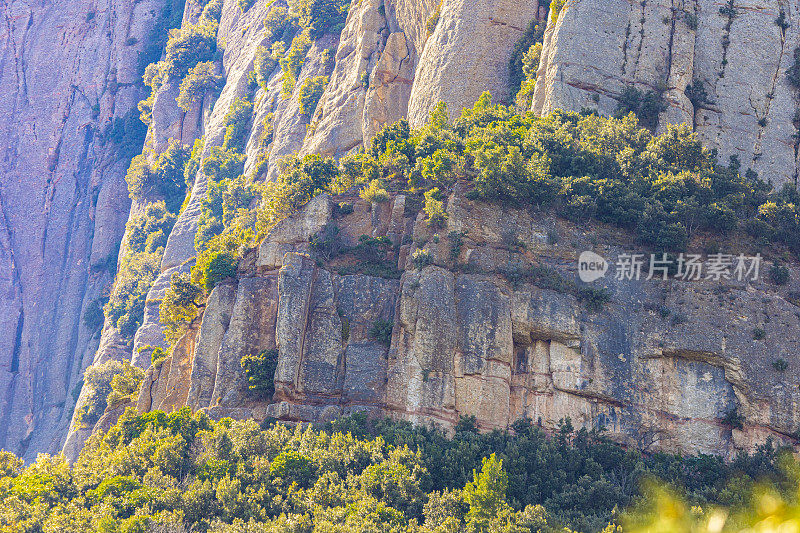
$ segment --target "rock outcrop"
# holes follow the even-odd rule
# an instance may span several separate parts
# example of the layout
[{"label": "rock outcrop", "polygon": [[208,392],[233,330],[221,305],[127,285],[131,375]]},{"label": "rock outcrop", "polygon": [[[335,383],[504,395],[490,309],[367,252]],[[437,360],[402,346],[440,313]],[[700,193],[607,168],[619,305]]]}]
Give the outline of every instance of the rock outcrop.
[{"label": "rock outcrop", "polygon": [[660,124],[685,122],[691,125],[708,147],[717,148],[724,162],[730,156],[738,157],[744,169],[750,168],[775,184],[796,183],[798,174],[797,130],[794,119],[799,93],[785,75],[795,61],[795,51],[800,45],[800,5],[779,0],[709,1],[674,2],[663,0],[635,3],[618,0],[603,2],[571,0],[565,4],[556,24],[547,28],[532,110],[541,115],[558,108],[579,111],[583,108],[597,109],[604,114],[615,113],[620,95],[627,86],[662,94],[667,107],[660,117]]},{"label": "rock outcrop", "polygon": [[[141,149],[136,104],[146,96],[140,74],[154,28],[164,29],[165,0],[91,3],[82,0],[38,5],[5,2],[0,50],[1,144],[4,149],[0,186],[0,446],[29,457],[59,449],[70,426],[84,368],[110,359],[129,360],[148,371],[140,409],[186,405],[218,414],[316,421],[356,410],[380,411],[411,420],[452,426],[460,415],[475,414],[483,428],[504,427],[524,413],[552,426],[565,415],[583,424],[604,425],[622,437],[721,453],[748,446],[768,435],[790,435],[797,429],[796,390],[759,357],[794,360],[790,335],[769,333],[778,318],[795,328],[787,295],[764,286],[730,287],[744,311],[714,304],[714,288],[673,286],[666,296],[650,285],[610,287],[614,303],[601,314],[588,313],[575,295],[508,285],[496,272],[523,254],[563,270],[576,251],[547,245],[546,233],[557,223],[514,212],[499,213],[452,197],[447,231],[467,231],[457,268],[448,257],[446,231],[436,239],[400,195],[387,204],[354,203],[355,213],[337,219],[329,197],[318,197],[301,215],[276,227],[237,283],[218,286],[203,316],[168,360],[153,368],[147,346],[167,347],[157,309],[173,273],[189,271],[208,181],[201,170],[168,240],[159,275],[147,297],[144,322],[133,340],[122,338],[112,324],[90,327],[82,318],[108,290],[126,219],[144,208],[130,203],[123,177],[130,157]],[[643,2],[569,0],[546,30],[532,110],[539,115],[557,108],[615,113],[626,86],[660,95],[666,105],[656,124],[689,122],[705,143],[776,184],[795,182],[799,171],[795,113],[800,92],[786,78],[800,43],[800,7],[780,0]],[[278,65],[253,95],[254,111],[245,151],[245,174],[274,180],[282,157],[294,153],[342,156],[364,146],[385,125],[404,118],[419,126],[441,100],[454,118],[488,89],[499,102],[512,102],[508,60],[531,20],[545,21],[547,1],[363,0],[353,3],[343,29],[317,36],[287,97]],[[237,1],[223,1],[215,68],[226,80],[218,95],[209,94],[186,113],[176,105],[178,86],[173,80],[157,90],[147,143],[158,154],[174,139],[186,145],[205,135],[204,155],[224,142],[225,117],[234,99],[248,94],[257,51],[270,38],[263,22],[270,9],[289,5],[284,1],[257,0],[244,12]],[[309,259],[309,237],[333,221],[340,226],[342,243],[353,248],[361,235],[387,237],[395,246],[389,259],[402,280],[354,273],[354,265],[320,265]],[[274,402],[248,398],[239,362],[242,356],[274,348],[281,356]],[[298,113],[302,82],[323,76],[330,80],[312,117]],[[653,301],[698,321],[670,328],[641,302]],[[418,272],[407,268],[409,254],[426,238],[436,263]],[[747,421],[743,431],[720,425],[720,417],[736,405]],[[64,449],[73,458],[92,429],[74,428]],[[529,248],[526,253],[503,248],[501,234],[516,231]],[[377,321],[395,324],[389,347],[369,333]],[[201,9],[190,0],[183,15],[184,27],[197,22]],[[752,323],[767,331],[767,341],[751,346]],[[587,241],[576,228],[567,229],[579,244]]]},{"label": "rock outcrop", "polygon": [[137,103],[145,96],[139,64],[167,3],[162,0],[133,2],[80,0],[65,2],[4,2],[0,8],[3,29],[0,33],[0,145],[3,151],[0,166],[0,348],[0,447],[32,460],[38,452],[58,452],[69,425],[83,370],[89,365],[98,346],[99,332],[83,323],[82,316],[106,290],[114,275],[112,267],[130,207],[124,178],[132,143],[140,151],[145,127],[137,125]]},{"label": "rock outcrop", "polygon": [[[614,270],[591,288],[608,290],[608,303],[598,306],[587,305],[576,281],[577,255],[590,248],[612,261],[625,251],[626,236],[608,227],[581,228],[554,218],[535,216],[529,212],[468,201],[458,191],[449,198],[447,227],[434,234],[423,215],[403,209],[400,242],[415,242],[397,247],[388,261],[399,261],[401,280],[348,272],[352,251],[326,262],[289,249],[278,265],[270,258],[234,284],[222,284],[213,291],[199,329],[191,331],[163,366],[159,376],[148,377],[140,395],[139,408],[175,408],[167,402],[148,404],[153,389],[166,398],[174,372],[162,370],[172,364],[186,368],[184,345],[193,346],[191,377],[183,370],[180,389],[188,392],[188,405],[217,417],[272,417],[291,422],[326,421],[343,414],[364,411],[452,429],[461,416],[475,416],[481,429],[505,429],[524,416],[551,430],[568,417],[578,427],[603,428],[615,438],[643,448],[725,455],[754,448],[768,437],[795,446],[800,419],[800,395],[794,373],[782,371],[773,363],[783,359],[791,369],[798,365],[800,318],[793,298],[798,282],[780,287],[761,281],[668,281],[616,279]],[[394,226],[373,215],[376,209],[395,214],[399,210],[356,200],[352,215],[328,215],[327,223],[337,225],[344,241],[359,233],[381,237]],[[240,358],[265,350],[278,352],[272,398],[251,396]],[[291,228],[301,227],[319,214],[321,197],[267,236],[258,253],[273,255],[273,243],[291,241]],[[509,269],[532,264],[551,273],[547,289],[524,279],[511,285]],[[406,257],[410,246],[428,249],[434,263],[416,271]],[[457,253],[451,253],[454,233],[462,236]],[[380,323],[391,324],[391,333],[381,338]],[[604,234],[604,244],[592,244],[596,234]],[[397,195],[391,203],[404,204],[405,198]],[[795,268],[791,280],[800,279]]]}]

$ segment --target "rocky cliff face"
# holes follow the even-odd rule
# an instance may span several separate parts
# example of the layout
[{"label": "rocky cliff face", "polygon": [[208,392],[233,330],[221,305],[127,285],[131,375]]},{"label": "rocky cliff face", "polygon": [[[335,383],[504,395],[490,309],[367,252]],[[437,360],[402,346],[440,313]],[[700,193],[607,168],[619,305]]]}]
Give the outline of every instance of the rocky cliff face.
[{"label": "rocky cliff face", "polygon": [[560,108],[578,111],[583,108],[599,109],[601,113],[613,113],[626,86],[661,93],[667,106],[660,116],[660,124],[684,122],[690,124],[709,147],[717,148],[722,158],[737,156],[745,169],[750,168],[775,184],[796,183],[798,175],[797,127],[794,119],[800,93],[788,80],[786,73],[795,62],[795,51],[800,45],[800,5],[780,0],[708,1],[704,0],[627,2],[616,0],[605,2],[569,0],[556,23],[547,28],[533,106],[534,113],[541,114]]},{"label": "rocky cliff face", "polygon": [[144,95],[139,64],[155,27],[163,22],[164,0],[145,0],[135,3],[112,0],[96,2],[78,0],[66,2],[3,2],[0,6],[1,29],[0,34],[0,142],[3,152],[0,164],[0,385],[0,446],[31,459],[40,451],[55,452],[60,448],[75,404],[74,390],[99,343],[96,335],[80,318],[113,279],[113,265],[130,206],[124,180],[132,145],[141,145],[144,128],[135,126],[137,103]]},{"label": "rocky cliff face", "polygon": [[[194,241],[208,180],[201,170],[167,243],[159,275],[147,297],[144,322],[131,343],[106,323],[99,338],[80,320],[87,307],[109,287],[114,256],[128,216],[129,201],[123,178],[129,157],[141,149],[110,140],[143,97],[140,62],[165,6],[160,0],[132,4],[71,2],[36,6],[6,1],[0,79],[4,116],[0,140],[6,152],[0,184],[0,285],[0,446],[27,455],[58,449],[69,425],[81,372],[93,361],[129,360],[148,371],[139,409],[187,405],[219,412],[312,421],[355,409],[378,409],[414,420],[435,420],[450,426],[461,414],[476,414],[483,427],[504,427],[523,413],[550,424],[564,416],[608,427],[622,435],[659,434],[685,448],[726,452],[770,434],[791,434],[797,427],[793,404],[796,386],[780,381],[748,346],[748,334],[725,333],[716,323],[765,322],[764,298],[775,299],[768,316],[793,317],[793,306],[765,289],[732,288],[750,308],[744,315],[708,302],[689,308],[711,289],[693,287],[685,296],[656,295],[651,284],[614,293],[615,304],[601,315],[588,314],[572,296],[506,285],[494,272],[511,254],[496,245],[503,231],[518,231],[529,246],[541,246],[548,227],[519,213],[506,213],[507,221],[455,196],[450,206],[452,230],[466,228],[472,241],[461,260],[486,273],[466,274],[436,253],[436,265],[397,280],[341,274],[296,254],[309,252],[308,238],[334,216],[327,202],[312,203],[298,226],[276,228],[236,285],[224,284],[213,293],[203,317],[166,363],[152,368],[145,345],[167,347],[157,310],[172,273],[189,270],[195,254]],[[614,113],[626,87],[658,93],[667,104],[657,123],[689,122],[707,144],[778,184],[796,180],[798,164],[794,115],[799,93],[785,77],[800,41],[800,11],[791,2],[595,2],[569,0],[546,32],[533,103],[537,115],[558,108]],[[531,21],[547,21],[547,1],[363,0],[352,4],[343,30],[321,35],[311,44],[290,97],[283,96],[279,65],[253,97],[254,111],[245,151],[247,175],[265,158],[259,178],[274,179],[281,157],[295,152],[341,156],[364,145],[384,125],[405,117],[418,126],[440,100],[455,117],[488,89],[498,101],[510,102],[509,57]],[[186,146],[205,135],[204,156],[223,143],[226,114],[235,98],[245,96],[259,46],[270,44],[264,17],[284,1],[257,0],[244,13],[237,1],[224,0],[217,41],[224,53],[214,61],[225,82],[218,97],[209,94],[187,112],[177,107],[178,84],[167,83],[156,92],[148,141],[157,154],[174,138]],[[340,223],[354,245],[361,234],[401,240],[430,238],[400,196],[389,207],[358,204],[356,213]],[[280,353],[274,402],[254,402],[246,396],[238,361],[243,354],[273,349]],[[698,313],[697,329],[670,332],[651,312],[626,313],[655,298],[673,298],[686,317]],[[303,81],[320,76],[330,79],[313,116],[300,115],[298,97]],[[742,434],[719,425],[718,417],[736,404],[754,421]],[[372,339],[368,331],[378,319],[395,323],[390,347]],[[74,426],[64,450],[73,457],[93,429]],[[774,334],[770,350],[792,357],[790,334]],[[200,3],[188,2],[182,19],[185,27],[198,22]],[[561,261],[572,261],[576,249],[546,248]],[[394,261],[405,271],[410,246],[406,243]],[[266,124],[274,131],[264,147]],[[676,415],[682,401],[693,408]]]},{"label": "rocky cliff face", "polygon": [[[765,282],[616,280],[613,269],[599,284],[609,290],[609,303],[598,307],[586,305],[568,283],[576,279],[577,255],[589,248],[612,260],[626,251],[627,236],[604,226],[582,227],[523,211],[470,202],[457,192],[448,199],[448,225],[435,233],[402,195],[385,204],[371,204],[359,199],[318,197],[301,212],[275,228],[240,273],[240,281],[215,287],[199,326],[189,331],[159,370],[149,369],[137,403],[141,411],[189,406],[217,417],[321,421],[362,410],[452,429],[460,416],[473,415],[482,429],[504,429],[523,416],[551,429],[568,416],[578,427],[602,427],[621,440],[643,447],[728,455],[764,442],[767,437],[794,445],[800,418],[798,385],[793,373],[780,371],[773,363],[782,359],[793,369],[797,363],[799,314],[791,296],[796,282],[779,289]],[[307,255],[309,237],[326,227],[337,226],[342,250],[355,245],[361,235],[391,238],[401,246],[385,258],[402,272],[400,279],[349,273],[360,258],[347,253],[328,263]],[[277,352],[274,396],[260,399],[250,393],[240,358],[274,348]],[[514,265],[532,264],[548,273],[549,283],[512,276]],[[417,270],[410,257],[418,248],[429,251],[433,263]],[[353,201],[353,214],[332,215],[331,202]],[[375,326],[388,323],[392,333],[382,339]],[[731,421],[731,412],[743,416],[743,427]]]}]

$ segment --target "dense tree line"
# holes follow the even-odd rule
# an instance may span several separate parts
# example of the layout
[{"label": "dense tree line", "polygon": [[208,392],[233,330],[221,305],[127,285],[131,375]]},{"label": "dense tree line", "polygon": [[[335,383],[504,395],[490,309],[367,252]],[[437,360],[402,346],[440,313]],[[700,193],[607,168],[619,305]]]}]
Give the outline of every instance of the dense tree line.
[{"label": "dense tree line", "polygon": [[[641,497],[642,481],[652,476],[663,480],[674,490],[680,489],[695,509],[685,514],[693,521],[711,516],[715,505],[745,510],[756,479],[769,483],[778,499],[797,485],[789,471],[778,466],[784,456],[769,444],[752,455],[741,454],[729,465],[712,456],[681,457],[667,454],[646,455],[620,446],[591,431],[574,431],[567,420],[551,437],[529,420],[519,420],[509,432],[478,433],[472,419],[462,418],[452,439],[437,430],[386,420],[368,421],[364,415],[341,419],[324,427],[290,427],[270,422],[213,420],[184,408],[169,415],[159,411],[139,415],[131,409],[104,435],[94,434],[73,466],[62,458],[43,455],[27,467],[10,453],[0,452],[0,531],[27,532],[86,531],[119,532],[173,531],[251,532],[372,531],[454,532],[463,531],[543,532],[556,531],[616,531],[619,523],[648,524],[660,516],[649,512],[654,500]],[[635,504],[642,510],[627,516],[623,511]]]}]

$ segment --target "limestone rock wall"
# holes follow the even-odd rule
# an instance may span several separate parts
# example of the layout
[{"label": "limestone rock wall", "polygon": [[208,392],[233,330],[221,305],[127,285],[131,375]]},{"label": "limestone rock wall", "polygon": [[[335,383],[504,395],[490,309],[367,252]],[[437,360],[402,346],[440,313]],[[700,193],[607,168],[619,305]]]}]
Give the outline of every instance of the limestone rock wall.
[{"label": "limestone rock wall", "polygon": [[81,319],[86,307],[105,290],[115,273],[107,271],[124,230],[130,204],[124,179],[129,158],[119,140],[111,135],[114,122],[137,116],[136,105],[145,95],[139,76],[139,57],[144,54],[152,29],[167,3],[163,0],[144,0],[140,2],[75,0],[38,2],[6,1],[0,7],[0,117],[0,148],[0,294],[0,447],[32,460],[38,452],[57,452],[62,445],[76,399],[72,393],[98,347],[99,333],[88,329]]},{"label": "limestone rock wall", "polygon": [[[413,209],[398,209],[407,199],[396,195],[388,205],[372,205],[356,199],[352,215],[335,215],[319,205],[342,200],[321,196],[266,237],[251,270],[235,284],[221,284],[211,295],[199,328],[192,329],[157,373],[151,369],[139,399],[139,409],[176,408],[184,404],[148,398],[168,398],[176,363],[182,367],[179,390],[188,391],[187,405],[216,417],[272,417],[289,422],[320,422],[361,410],[452,430],[460,416],[474,415],[481,429],[504,429],[523,416],[551,430],[568,417],[576,427],[603,428],[614,438],[642,448],[732,456],[737,450],[750,450],[769,437],[794,446],[800,415],[797,375],[800,321],[793,295],[800,284],[800,270],[792,268],[790,285],[780,287],[763,282],[618,280],[611,274],[598,283],[610,293],[609,303],[593,311],[571,289],[546,289],[527,281],[511,284],[503,273],[511,265],[535,264],[576,282],[577,255],[590,248],[610,259],[625,251],[625,236],[608,227],[584,228],[524,211],[471,202],[458,192],[449,198],[447,227],[435,233]],[[277,265],[274,251],[298,238],[297,227],[316,232],[326,223],[338,226],[343,244],[357,235],[386,236],[392,228],[402,228],[392,257],[403,272],[400,280],[347,272],[348,254],[328,262],[288,248]],[[278,354],[272,398],[257,398],[248,393],[240,357],[274,348]],[[422,246],[433,256],[433,264],[418,270],[411,266],[407,252]],[[373,329],[380,320],[392,323],[391,339],[384,345]],[[461,232],[462,244],[456,255],[451,252],[450,232]],[[734,428],[725,419],[734,411],[743,417],[743,428]],[[786,371],[777,370],[773,363],[781,358],[789,364]],[[591,243],[596,234],[605,235],[601,245]],[[754,336],[756,327],[764,331],[763,338]],[[510,231],[518,244],[508,245]]]},{"label": "limestone rock wall", "polygon": [[[717,148],[724,163],[731,156],[737,156],[745,169],[751,168],[763,178],[778,184],[796,182],[798,173],[797,129],[793,122],[798,103],[798,90],[787,81],[786,72],[794,62],[794,52],[800,45],[800,5],[780,0],[743,0],[728,3],[708,0],[675,1],[661,0],[643,2],[570,0],[561,12],[557,23],[547,28],[532,110],[541,115],[557,108],[579,111],[583,108],[598,109],[601,113],[610,114],[616,110],[617,100],[625,87],[632,86],[644,91],[662,92],[668,109],[660,116],[660,124],[685,122],[691,124],[708,147]],[[707,94],[706,99],[690,99],[687,88],[690,84],[702,84]]]},{"label": "limestone rock wall", "polygon": [[[353,247],[361,235],[390,237],[403,280],[363,279],[290,255],[309,252],[308,237],[334,217],[327,199],[315,202],[297,228],[277,229],[255,257],[256,266],[234,287],[221,288],[201,325],[185,341],[182,358],[148,370],[151,386],[167,379],[154,405],[251,411],[302,421],[366,406],[415,420],[437,420],[449,426],[462,414],[476,414],[484,427],[502,427],[524,412],[549,424],[566,415],[633,435],[636,424],[701,450],[712,446],[713,434],[726,431],[709,421],[684,436],[675,398],[697,393],[689,419],[707,421],[734,403],[752,411],[762,435],[795,431],[794,388],[778,384],[752,386],[752,366],[728,358],[730,339],[700,349],[665,338],[663,350],[641,348],[660,326],[620,316],[598,325],[574,299],[529,288],[509,289],[497,275],[466,274],[438,255],[436,265],[417,273],[405,268],[408,255],[428,231],[400,196],[387,205],[355,204],[355,214],[342,222],[342,239]],[[76,401],[81,372],[92,362],[129,359],[142,368],[151,365],[145,345],[166,346],[157,310],[172,273],[190,269],[207,178],[200,172],[168,241],[159,277],[148,295],[144,323],[130,344],[107,323],[101,333],[88,331],[81,318],[86,307],[106,290],[115,273],[108,271],[128,218],[143,206],[130,206],[123,178],[128,161],[104,135],[114,120],[135,117],[136,103],[145,97],[138,64],[164,0],[90,2],[78,1],[32,5],[11,1],[3,5],[4,32],[0,36],[0,113],[0,144],[4,151],[0,183],[0,445],[31,458],[39,451],[56,451],[64,440]],[[800,6],[781,0],[741,0],[731,4],[701,0],[631,2],[570,0],[546,33],[533,108],[539,115],[556,108],[594,108],[611,115],[625,86],[662,93],[668,106],[658,123],[689,122],[707,144],[777,184],[796,180],[798,165],[794,118],[800,95],[785,79],[800,41]],[[275,179],[280,159],[294,152],[341,156],[366,144],[382,126],[405,117],[418,126],[441,99],[455,117],[488,89],[497,101],[510,102],[508,58],[531,19],[545,16],[539,1],[363,0],[353,3],[341,35],[325,34],[313,43],[291,96],[282,97],[280,66],[256,95],[245,169],[249,175],[265,157],[258,179]],[[206,151],[224,141],[223,119],[234,99],[245,95],[257,48],[267,42],[263,21],[270,8],[285,1],[258,0],[244,13],[234,0],[225,0],[220,24],[218,70],[226,80],[219,97],[208,97],[186,114],[176,106],[177,85],[165,84],[156,96],[148,142],[158,153],[173,137],[188,145],[204,134]],[[220,355],[274,347],[296,367],[276,384],[276,401],[268,406],[242,400],[243,382],[236,359],[221,361]],[[504,221],[487,211],[489,219],[461,260],[489,273],[510,260],[498,236],[507,231],[527,232],[527,242],[542,244],[545,228],[516,214]],[[306,295],[306,319],[293,334],[303,350],[286,349],[280,302],[295,292]],[[330,80],[312,117],[299,114],[298,95],[303,80],[326,75]],[[392,301],[395,328],[388,352],[369,338],[369,321],[389,313],[374,300]],[[476,220],[466,209],[483,209],[458,201],[449,209],[451,229],[458,230]],[[731,448],[756,440],[753,425],[714,446]],[[90,429],[73,431],[65,449],[74,458]],[[621,406],[652,405],[656,398],[665,406],[660,411],[637,410],[637,422]],[[653,373],[662,373],[675,389],[646,385]],[[268,147],[261,144],[265,120],[271,114],[273,137]],[[703,84],[706,100],[689,99],[688,84]],[[190,0],[182,24],[195,23],[200,10]],[[622,353],[628,364],[614,366],[599,353]],[[309,274],[311,281],[286,293],[293,277]],[[254,309],[271,317],[251,332]],[[613,295],[629,307],[637,300],[627,293]],[[775,393],[792,402],[773,402]]]}]

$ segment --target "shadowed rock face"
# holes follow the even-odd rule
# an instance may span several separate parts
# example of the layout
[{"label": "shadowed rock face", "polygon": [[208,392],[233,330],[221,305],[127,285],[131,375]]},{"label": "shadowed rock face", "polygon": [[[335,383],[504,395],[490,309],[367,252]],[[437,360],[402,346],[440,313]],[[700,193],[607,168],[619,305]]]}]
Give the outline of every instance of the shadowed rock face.
[{"label": "shadowed rock face", "polygon": [[97,348],[99,332],[89,331],[80,318],[89,303],[105,291],[115,272],[108,272],[106,260],[115,256],[130,206],[124,179],[131,153],[120,142],[131,141],[138,152],[144,136],[116,137],[110,135],[112,124],[129,116],[136,121],[136,103],[144,96],[138,64],[155,21],[162,12],[165,0],[145,0],[136,3],[115,0],[52,2],[28,2],[4,1],[0,9],[0,142],[0,406],[0,446],[32,460],[38,452],[59,451],[76,401],[72,392]]}]

